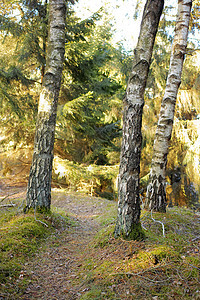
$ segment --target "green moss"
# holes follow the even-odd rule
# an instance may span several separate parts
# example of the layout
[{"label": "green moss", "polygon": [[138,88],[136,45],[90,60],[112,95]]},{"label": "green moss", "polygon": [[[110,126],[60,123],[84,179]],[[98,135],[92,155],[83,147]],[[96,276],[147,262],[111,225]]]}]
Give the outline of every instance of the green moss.
[{"label": "green moss", "polygon": [[145,237],[145,235],[140,222],[136,224],[132,224],[131,228],[128,234],[128,235],[124,233],[122,233],[123,238],[127,240],[138,240],[136,241],[143,240]]},{"label": "green moss", "polygon": [[100,275],[104,273],[105,274],[107,274],[111,272],[112,270],[113,272],[113,265],[112,261],[108,260],[104,260],[100,265],[95,268],[93,272],[96,274],[99,274]]},{"label": "green moss", "polygon": [[98,247],[102,248],[108,244],[110,239],[113,235],[114,227],[114,225],[111,225],[104,228],[98,232],[94,239],[95,240],[94,247]]},{"label": "green moss", "polygon": [[[42,214],[50,214],[51,212],[50,208],[49,207],[41,206],[37,206],[36,208],[36,212]],[[34,213],[34,208],[32,207],[28,208],[30,207],[25,206],[24,209],[24,213]]]},{"label": "green moss", "polygon": [[178,258],[179,254],[177,253],[168,246],[167,245],[163,245],[159,246],[159,244],[157,247],[150,252],[150,254],[154,256],[155,257],[157,257],[158,261],[159,262],[160,262],[165,259],[167,259]]},{"label": "green moss", "polygon": [[103,286],[101,291],[100,287],[101,288],[102,287],[97,286],[93,286],[90,291],[86,292],[85,294],[81,296],[80,300],[89,300],[94,299],[98,300],[109,299],[114,299],[115,295],[112,291],[106,290],[105,290]]},{"label": "green moss", "polygon": [[80,300],[84,300],[95,299],[102,299],[101,296],[101,289],[100,291],[97,287],[93,287],[90,291],[86,292],[83,296],[81,296]]},{"label": "green moss", "polygon": [[15,213],[15,208],[10,208],[10,210],[8,211],[5,212],[7,213],[3,213],[3,209],[2,212],[0,215],[0,225],[2,226],[8,222],[13,218],[14,215],[15,217],[16,211]]},{"label": "green moss", "polygon": [[135,261],[134,259],[134,268],[141,268],[143,269],[152,264],[158,264],[163,262],[172,260],[173,259],[177,260],[179,257],[178,253],[177,253],[168,246],[166,245],[157,245],[151,249],[148,249],[148,251],[139,251],[139,252]]},{"label": "green moss", "polygon": [[188,256],[190,257],[186,257],[185,261],[187,265],[187,269],[185,271],[185,276],[192,278],[199,278],[200,270],[200,259],[198,257]]},{"label": "green moss", "polygon": [[34,253],[45,236],[46,237],[52,230],[52,228],[47,228],[42,224],[36,221],[33,215],[19,215],[21,216],[16,216],[6,223],[0,228],[1,236],[0,247],[1,253],[0,251],[1,270],[7,270],[6,272],[12,273],[19,270],[17,268],[13,271],[12,265],[18,264],[19,265],[24,262],[25,258],[26,258]]},{"label": "green moss", "polygon": [[[31,213],[16,215],[16,210],[11,212],[11,213],[4,210],[0,212],[0,237],[1,235],[0,244],[0,282],[3,283],[3,291],[8,294],[12,294],[17,292],[17,290],[21,290],[26,287],[26,282],[17,281],[24,264],[30,257],[32,257],[44,241],[45,238],[53,232],[55,228],[63,227],[70,223],[68,218],[62,217],[58,214],[54,213],[42,214],[37,214],[35,219],[35,214]],[[14,288],[16,284],[18,288]]]}]

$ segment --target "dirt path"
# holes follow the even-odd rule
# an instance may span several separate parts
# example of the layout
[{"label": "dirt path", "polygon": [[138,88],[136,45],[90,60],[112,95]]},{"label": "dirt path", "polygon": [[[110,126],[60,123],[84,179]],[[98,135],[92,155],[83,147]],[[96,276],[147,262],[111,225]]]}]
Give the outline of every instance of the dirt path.
[{"label": "dirt path", "polygon": [[[147,239],[143,241],[125,241],[121,239],[115,239],[109,234],[113,229],[116,219],[117,203],[103,199],[72,193],[68,194],[65,190],[54,188],[52,192],[52,206],[59,214],[61,210],[73,220],[72,224],[60,230],[55,230],[53,234],[49,236],[33,258],[26,262],[20,276],[16,280],[16,296],[12,295],[0,299],[5,300],[31,299],[56,300],[64,300],[122,299],[126,300],[141,299],[176,299],[199,299],[199,213],[192,213],[191,211],[179,208],[174,208],[160,220],[165,222],[166,238],[162,238],[162,229],[149,218],[143,219],[145,227],[149,229]],[[25,198],[25,186],[14,186],[0,182],[0,197],[8,196],[7,201]],[[23,294],[23,280],[29,284]],[[98,238],[93,237],[98,233]],[[127,275],[126,277],[119,275]]]},{"label": "dirt path", "polygon": [[58,190],[54,189],[52,193],[52,205],[58,209],[61,209],[71,216],[74,221],[74,225],[62,230],[56,232],[46,240],[45,250],[40,250],[36,256],[35,260],[26,263],[22,272],[22,277],[27,278],[31,281],[23,296],[19,299],[43,299],[47,300],[60,299],[80,299],[81,295],[85,293],[89,289],[85,280],[87,276],[86,274],[80,273],[81,262],[87,257],[87,246],[100,228],[98,220],[98,216],[100,217],[104,214],[111,202],[107,200],[103,200],[99,198],[89,197],[73,194],[67,194]]},{"label": "dirt path", "polygon": [[[51,236],[46,239],[45,244],[39,250],[35,257],[26,262],[20,276],[20,280],[24,279],[30,281],[30,283],[22,296],[17,299],[43,299],[47,300],[78,299],[89,290],[86,278],[87,274],[81,272],[82,263],[87,259],[88,253],[88,245],[96,234],[103,226],[101,221],[105,215],[109,215],[109,211],[116,203],[105,199],[92,197],[74,193],[67,193],[65,190],[53,188],[52,191],[52,208],[59,213],[64,211],[73,220],[73,224],[64,229],[56,230]],[[26,184],[19,184],[13,185],[12,181],[3,181],[0,187],[0,197],[8,196],[7,200],[12,202],[12,199],[25,199],[26,191]],[[16,300],[12,295],[10,299]]]}]

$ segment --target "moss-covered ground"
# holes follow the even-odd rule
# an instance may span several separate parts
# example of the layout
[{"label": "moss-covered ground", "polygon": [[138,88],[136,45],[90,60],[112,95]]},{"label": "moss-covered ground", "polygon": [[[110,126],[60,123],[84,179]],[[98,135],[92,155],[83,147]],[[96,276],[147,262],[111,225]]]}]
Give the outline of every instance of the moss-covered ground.
[{"label": "moss-covered ground", "polygon": [[[100,198],[86,196],[75,193],[70,195],[63,189],[55,189],[53,193],[53,201],[54,213],[47,215],[22,214],[16,211],[16,207],[2,209],[0,215],[1,234],[0,273],[1,284],[0,299],[7,299],[130,299],[200,299],[200,213],[184,208],[169,208],[166,214],[142,212],[141,222],[145,235],[145,239],[141,241],[128,241],[121,238],[115,239],[113,234],[117,210],[116,202]],[[66,216],[70,215],[71,220]]]},{"label": "moss-covered ground", "polygon": [[0,213],[0,288],[0,299],[18,299],[30,282],[30,278],[28,278],[23,270],[25,265],[31,260],[36,259],[37,253],[41,248],[45,247],[46,239],[56,231],[65,228],[71,224],[69,218],[60,214],[52,212],[45,214],[41,214],[32,212],[25,214],[18,210],[21,202],[19,199],[12,201],[12,206],[2,206]]},{"label": "moss-covered ground", "polygon": [[[145,229],[146,237],[143,241],[128,241],[121,239],[114,239],[113,234],[114,224],[108,225],[98,232],[90,245],[90,257],[85,262],[80,272],[85,272],[87,275],[86,280],[88,281],[90,289],[79,299],[200,299],[200,291],[199,287],[200,281],[200,214],[182,208],[170,208],[166,214],[153,213],[153,219],[162,222],[163,224],[153,221],[150,213],[143,211],[142,224]],[[165,236],[163,236],[163,227]]]}]

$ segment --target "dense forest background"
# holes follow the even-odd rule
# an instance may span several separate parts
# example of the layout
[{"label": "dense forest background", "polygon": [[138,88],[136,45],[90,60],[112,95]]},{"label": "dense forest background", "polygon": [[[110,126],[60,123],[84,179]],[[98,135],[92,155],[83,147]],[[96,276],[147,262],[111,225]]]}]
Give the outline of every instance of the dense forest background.
[{"label": "dense forest background", "polygon": [[[56,130],[53,182],[55,186],[63,186],[70,190],[102,196],[108,199],[117,199],[117,179],[119,163],[122,125],[122,101],[131,67],[133,51],[127,51],[122,43],[113,43],[112,18],[105,7],[101,9],[86,19],[79,19],[75,13],[73,3],[68,2],[67,13],[65,58],[61,91],[59,101]],[[46,1],[23,0],[17,1],[8,0],[0,5],[1,14],[0,25],[0,116],[1,138],[0,153],[1,163],[0,167],[1,177],[13,178],[27,181],[32,156],[38,101],[45,68],[48,12],[48,6]],[[199,206],[200,180],[200,140],[199,136],[200,128],[200,102],[199,98],[200,72],[198,42],[196,38],[198,30],[198,0],[193,7],[190,34],[180,89],[178,95],[172,140],[168,157],[167,178],[167,197],[169,205]],[[141,201],[145,198],[146,189],[151,162],[154,137],[168,71],[175,16],[172,7],[166,5],[160,24],[156,40],[148,82],[145,94],[145,102],[143,120],[143,147],[141,159]],[[138,5],[135,17],[141,13]]]}]

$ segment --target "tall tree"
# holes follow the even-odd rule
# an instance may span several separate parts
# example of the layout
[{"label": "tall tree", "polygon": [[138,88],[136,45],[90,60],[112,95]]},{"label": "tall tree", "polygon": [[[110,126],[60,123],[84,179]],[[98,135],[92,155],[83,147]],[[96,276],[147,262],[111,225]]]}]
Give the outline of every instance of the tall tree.
[{"label": "tall tree", "polygon": [[51,188],[52,166],[56,117],[57,111],[57,105],[60,88],[65,48],[65,33],[66,7],[65,0],[50,0],[49,5],[48,36],[46,61],[46,65],[39,102],[38,113],[34,145],[34,151],[28,185],[26,202],[26,210],[32,207],[39,209],[50,209],[51,199]]},{"label": "tall tree", "polygon": [[127,238],[134,239],[140,238],[142,234],[140,220],[140,204],[139,187],[140,161],[142,138],[141,130],[142,120],[142,114],[144,103],[144,93],[145,89],[152,55],[153,47],[161,14],[163,9],[164,1],[158,0],[147,0],[144,9],[138,41],[136,48],[134,51],[133,67],[130,75],[124,100],[123,131],[119,176],[118,201],[118,214],[117,223],[115,229],[115,237],[122,235]]},{"label": "tall tree", "polygon": [[121,50],[116,49],[110,44],[112,35],[110,25],[108,22],[101,24],[96,24],[86,38],[82,40],[67,43],[65,51],[66,57],[63,73],[64,78],[69,79],[63,82],[59,103],[57,119],[55,151],[59,148],[59,154],[70,160],[78,162],[82,162],[102,164],[108,164],[109,156],[111,151],[117,151],[119,154],[120,148],[115,146],[116,138],[121,137],[121,99],[125,89],[125,81],[123,77],[122,64],[119,60],[122,56]]},{"label": "tall tree", "polygon": [[169,72],[168,74],[165,92],[162,102],[154,143],[153,155],[150,176],[150,180],[147,189],[147,200],[149,208],[156,211],[162,212],[166,211],[165,173],[166,173],[167,158],[172,131],[175,109],[177,95],[181,80],[182,69],[187,45],[188,31],[190,19],[190,15],[192,4],[192,0],[178,0],[178,6],[177,19],[176,23],[174,39],[172,47]]}]

